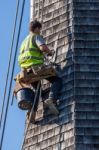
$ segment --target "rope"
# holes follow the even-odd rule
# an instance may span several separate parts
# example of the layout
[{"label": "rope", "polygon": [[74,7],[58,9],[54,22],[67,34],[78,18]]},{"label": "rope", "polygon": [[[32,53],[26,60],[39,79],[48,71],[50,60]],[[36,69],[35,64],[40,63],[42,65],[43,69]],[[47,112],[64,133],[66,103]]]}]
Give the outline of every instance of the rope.
[{"label": "rope", "polygon": [[[41,85],[41,81],[38,82],[37,89],[35,94],[34,102],[30,113],[30,116],[29,116],[29,121],[28,121],[28,124],[26,129],[25,136],[24,136],[23,143],[21,148],[21,150],[23,150],[24,147],[25,140],[28,130],[30,124],[30,121],[31,121],[32,115],[34,111],[35,103],[37,99],[38,93]],[[39,95],[39,98],[40,98],[40,95]],[[41,93],[40,93],[41,94]]]},{"label": "rope", "polygon": [[[41,20],[42,25],[43,23],[43,17],[44,5],[44,0],[42,0],[42,7]],[[39,3],[39,5],[40,5],[40,4]],[[39,9],[40,9],[40,8],[39,7]]]},{"label": "rope", "polygon": [[11,91],[10,93],[11,90],[13,78],[15,64],[17,52],[19,40],[21,28],[23,14],[24,10],[25,0],[23,0],[22,7],[21,15],[20,19],[19,23],[20,22],[18,31],[18,35],[16,45],[14,59],[13,66],[12,70],[10,83],[8,95],[7,102],[6,110],[5,111],[5,115],[3,127],[1,138],[0,145],[0,150],[2,150],[2,147],[4,136],[6,123],[8,111],[9,102],[10,98],[10,95]]},{"label": "rope", "polygon": [[13,48],[15,35],[16,28],[17,20],[18,12],[19,8],[19,4],[20,0],[17,0],[17,4],[16,13],[14,24],[14,27],[12,37],[12,38],[11,42],[12,40],[11,44],[10,51],[9,61],[7,73],[5,86],[3,98],[2,108],[1,112],[0,121],[0,127],[1,129],[1,125],[4,111],[5,100],[7,87],[9,75],[11,63],[11,60]]}]

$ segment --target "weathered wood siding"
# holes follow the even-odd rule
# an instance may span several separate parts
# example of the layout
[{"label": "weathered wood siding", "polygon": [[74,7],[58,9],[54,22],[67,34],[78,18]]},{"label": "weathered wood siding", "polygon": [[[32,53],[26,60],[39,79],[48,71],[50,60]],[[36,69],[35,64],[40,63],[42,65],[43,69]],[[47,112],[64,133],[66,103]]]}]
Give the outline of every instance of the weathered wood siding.
[{"label": "weathered wood siding", "polygon": [[76,124],[75,124],[76,150],[98,150],[99,148],[99,12],[99,1],[97,0],[74,0],[73,7],[74,11],[73,12],[74,37],[74,41],[75,61],[75,98],[76,102],[75,109],[76,114],[75,115],[75,120]]},{"label": "weathered wood siding", "polygon": [[[39,18],[43,23],[43,28],[42,33],[50,49],[53,49],[56,40],[58,39],[57,52],[57,57],[56,62],[60,64],[60,73],[63,81],[63,85],[61,90],[59,94],[60,104],[58,108],[61,114],[57,117],[50,115],[50,114],[46,109],[44,113],[44,114],[47,114],[43,116],[43,109],[41,106],[41,102],[40,104],[36,118],[39,119],[38,123],[35,125],[31,125],[29,129],[25,144],[25,150],[56,150],[62,150],[67,148],[69,150],[73,150],[74,148],[74,95],[74,72],[73,57],[72,30],[73,30],[72,25],[72,2],[71,0],[65,1],[67,0],[46,0],[42,2],[41,0],[39,1],[35,0],[34,3],[35,8],[34,9],[34,13],[35,18]],[[37,3],[40,2],[40,5]]]},{"label": "weathered wood siding", "polygon": [[99,0],[35,0],[33,5],[33,0],[31,0],[31,6],[34,5],[34,7],[31,12],[31,18],[39,18],[43,24],[43,28],[42,33],[50,49],[54,49],[55,41],[58,40],[57,51],[57,57],[56,61],[60,66],[60,73],[62,78],[63,84],[62,88],[59,94],[60,105],[58,107],[60,114],[58,117],[52,116],[48,111],[43,109],[42,102],[40,103],[36,117],[38,121],[35,125],[31,124],[29,128],[24,147],[25,150],[99,150]]}]

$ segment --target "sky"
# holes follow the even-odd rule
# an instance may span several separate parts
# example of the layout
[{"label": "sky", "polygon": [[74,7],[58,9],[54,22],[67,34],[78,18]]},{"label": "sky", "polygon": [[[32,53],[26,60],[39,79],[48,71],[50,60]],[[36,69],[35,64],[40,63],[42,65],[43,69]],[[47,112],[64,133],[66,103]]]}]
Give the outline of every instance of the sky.
[{"label": "sky", "polygon": [[[0,64],[0,86],[0,111],[1,113],[1,108],[3,97],[5,85],[6,76],[8,67],[9,56],[11,43],[11,39],[13,30],[13,26],[15,17],[16,9],[16,4],[17,0],[8,0],[10,1],[5,0],[1,0],[0,3],[0,20],[1,18],[0,25]],[[25,124],[25,118],[26,112],[21,110],[17,107],[17,102],[15,98],[14,97],[14,102],[12,107],[11,104],[11,99],[10,102],[8,114],[6,125],[6,129],[5,132],[3,145],[2,150],[20,150],[21,147],[24,134]],[[28,0],[26,0],[24,13],[22,26],[20,38],[19,44],[19,48],[22,41],[28,33],[28,27],[30,16],[30,1]],[[17,61],[16,59],[15,71],[14,76],[20,69]],[[1,136],[1,131],[0,133],[0,138]],[[22,0],[20,1],[22,4]],[[19,53],[19,49],[18,47],[18,51]],[[13,80],[13,84],[14,86],[14,82]],[[7,96],[6,99],[7,101]],[[18,20],[19,22],[19,19]],[[15,46],[14,47],[15,49]]]}]

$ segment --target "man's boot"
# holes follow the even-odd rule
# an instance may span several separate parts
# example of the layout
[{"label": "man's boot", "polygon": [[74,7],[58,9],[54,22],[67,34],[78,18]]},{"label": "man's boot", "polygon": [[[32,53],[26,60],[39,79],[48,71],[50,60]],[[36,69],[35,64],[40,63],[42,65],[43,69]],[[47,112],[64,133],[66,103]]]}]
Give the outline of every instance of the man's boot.
[{"label": "man's boot", "polygon": [[59,113],[58,109],[57,108],[53,102],[52,100],[48,99],[44,101],[44,102],[47,108],[48,107],[50,111],[53,115],[58,115]]}]

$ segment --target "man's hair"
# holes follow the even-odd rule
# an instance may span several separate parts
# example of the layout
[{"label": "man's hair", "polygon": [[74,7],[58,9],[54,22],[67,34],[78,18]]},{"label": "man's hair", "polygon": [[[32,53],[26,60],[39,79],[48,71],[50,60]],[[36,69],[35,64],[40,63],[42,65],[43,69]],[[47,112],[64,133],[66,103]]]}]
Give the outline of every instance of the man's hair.
[{"label": "man's hair", "polygon": [[39,21],[35,20],[33,21],[31,21],[29,25],[29,30],[33,32],[36,28],[42,28],[42,25]]}]

